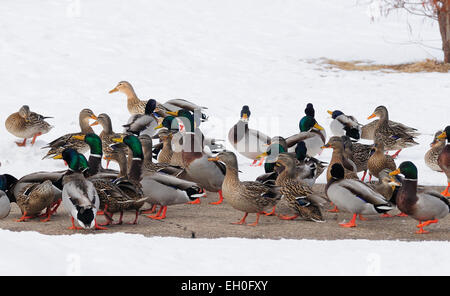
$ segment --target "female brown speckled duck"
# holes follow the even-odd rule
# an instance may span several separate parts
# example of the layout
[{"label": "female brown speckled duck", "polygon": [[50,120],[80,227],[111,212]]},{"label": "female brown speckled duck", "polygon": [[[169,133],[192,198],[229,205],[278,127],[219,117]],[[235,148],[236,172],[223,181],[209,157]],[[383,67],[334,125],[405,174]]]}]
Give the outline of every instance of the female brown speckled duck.
[{"label": "female brown speckled duck", "polygon": [[379,179],[379,174],[382,170],[386,168],[391,170],[392,171],[393,171],[397,168],[394,160],[392,156],[388,155],[385,155],[384,150],[384,146],[383,142],[379,141],[375,141],[375,151],[371,156],[368,161],[368,164],[367,164],[369,171],[370,176],[369,181],[371,181],[372,175]]},{"label": "female brown speckled duck", "polygon": [[5,126],[8,131],[15,136],[19,138],[24,138],[23,142],[16,142],[17,146],[21,147],[26,146],[26,140],[29,138],[33,138],[31,144],[33,145],[35,142],[37,137],[47,133],[52,129],[52,126],[44,120],[52,117],[45,117],[41,115],[34,112],[31,112],[29,106],[25,105],[20,108],[20,110],[12,114],[7,118],[5,122]]},{"label": "female brown speckled duck", "polygon": [[439,131],[435,133],[435,135],[433,141],[430,145],[431,148],[427,151],[424,157],[425,162],[427,166],[433,170],[438,172],[442,172],[442,170],[439,166],[438,162],[438,158],[440,154],[444,148],[446,144],[446,140],[445,138],[441,139],[437,138],[442,134],[443,131]]},{"label": "female brown speckled duck", "polygon": [[259,221],[260,214],[269,208],[271,208],[281,199],[282,195],[279,187],[264,184],[254,181],[240,181],[238,174],[238,164],[236,156],[233,152],[226,151],[224,152],[220,152],[216,157],[208,159],[211,161],[219,161],[225,163],[226,167],[226,174],[222,186],[222,193],[225,200],[234,208],[245,213],[244,217],[238,222],[232,224],[244,224],[248,213],[256,213],[257,217],[255,222],[247,225],[252,226],[256,226]]},{"label": "female brown speckled duck", "polygon": [[97,119],[92,110],[88,109],[83,109],[79,115],[79,123],[81,132],[67,134],[58,138],[51,142],[46,146],[41,149],[51,148],[48,152],[42,159],[53,157],[62,153],[66,148],[70,148],[74,149],[78,152],[83,154],[89,151],[89,145],[84,142],[73,137],[75,135],[84,135],[90,133],[94,133],[93,129],[90,127],[89,122],[90,119]]},{"label": "female brown speckled duck", "polygon": [[378,141],[382,141],[385,147],[385,151],[396,150],[398,151],[393,155],[394,159],[400,152],[404,148],[410,147],[419,144],[415,140],[415,135],[407,132],[408,131],[400,126],[393,126],[389,125],[389,116],[387,108],[384,106],[378,106],[374,111],[368,118],[369,119],[376,117],[380,118],[375,130],[374,134],[374,138]]},{"label": "female brown speckled duck", "polygon": [[279,202],[279,206],[285,204],[290,210],[294,212],[293,216],[280,215],[279,217],[284,220],[291,220],[300,216],[302,219],[318,222],[324,222],[320,207],[326,204],[326,200],[318,196],[314,195],[312,188],[297,178],[296,161],[293,155],[285,153],[281,153],[274,165],[282,169],[275,182],[275,186],[280,186],[283,197]]}]

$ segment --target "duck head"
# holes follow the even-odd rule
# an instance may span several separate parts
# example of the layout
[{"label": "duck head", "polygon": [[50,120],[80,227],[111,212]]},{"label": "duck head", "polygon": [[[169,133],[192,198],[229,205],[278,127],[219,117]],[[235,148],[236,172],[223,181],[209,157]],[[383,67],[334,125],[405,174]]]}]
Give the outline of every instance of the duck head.
[{"label": "duck head", "polygon": [[331,118],[336,119],[338,116],[343,115],[345,114],[342,111],[338,110],[332,111],[328,110],[327,113],[328,113],[333,117]]},{"label": "duck head", "polygon": [[371,119],[375,117],[377,117],[382,118],[387,116],[388,112],[386,107],[382,105],[376,107],[374,111],[367,119]]},{"label": "duck head", "polygon": [[250,106],[244,105],[241,110],[240,115],[241,121],[248,122],[251,114],[249,107]]},{"label": "duck head", "polygon": [[209,158],[208,157],[208,161],[212,161],[216,162],[219,161],[225,164],[227,168],[232,168],[236,170],[238,170],[238,164],[236,155],[233,152],[229,151],[225,151],[218,153],[215,157]]},{"label": "duck head", "polygon": [[308,132],[314,129],[319,131],[324,129],[324,128],[320,126],[314,118],[315,117],[309,116],[305,116],[300,120],[299,127],[300,131],[303,132]]},{"label": "duck head", "polygon": [[75,135],[71,137],[82,141],[83,141],[89,145],[90,149],[90,154],[102,156],[102,142],[99,136],[94,133],[89,133],[85,135]]},{"label": "duck head", "polygon": [[305,141],[301,141],[299,142],[298,142],[295,149],[295,153],[296,157],[299,161],[303,161],[306,158],[307,154],[307,148],[305,143],[303,142]]},{"label": "duck head", "polygon": [[196,121],[193,114],[189,111],[185,109],[180,109],[180,110],[173,112],[169,111],[165,113],[176,117],[181,120],[181,121],[183,125],[183,129],[187,132],[193,132],[196,130],[194,129],[198,127],[198,121]]},{"label": "duck head", "polygon": [[404,161],[406,162],[402,162],[398,168],[399,169],[397,169],[389,174],[390,176],[394,176],[400,174],[400,173],[404,175],[406,179],[416,180],[418,176],[418,171],[416,166],[410,161]]},{"label": "duck head", "polygon": [[109,91],[110,94],[116,92],[121,92],[127,94],[127,95],[130,94],[134,93],[134,92],[133,88],[129,82],[125,81],[120,81],[116,86],[116,87]]},{"label": "duck head", "polygon": [[156,100],[152,99],[151,99],[147,101],[145,109],[145,113],[146,115],[150,115],[154,113],[152,112],[155,112],[156,107],[157,103]]},{"label": "duck head", "polygon": [[441,139],[447,139],[448,142],[450,142],[450,126],[447,126],[444,131],[445,132],[443,132],[436,138]]},{"label": "duck head", "polygon": [[123,136],[120,138],[114,138],[111,140],[117,143],[123,143],[128,146],[131,150],[132,152],[133,158],[135,158],[143,160],[144,158],[143,152],[142,145],[138,137],[137,137],[133,135],[125,135],[127,136]]},{"label": "duck head", "polygon": [[312,103],[308,103],[304,111],[307,116],[315,117],[315,111]]},{"label": "duck head", "polygon": [[336,163],[332,165],[330,173],[331,173],[332,178],[337,179],[337,180],[344,179],[345,173],[344,168],[340,163]]}]

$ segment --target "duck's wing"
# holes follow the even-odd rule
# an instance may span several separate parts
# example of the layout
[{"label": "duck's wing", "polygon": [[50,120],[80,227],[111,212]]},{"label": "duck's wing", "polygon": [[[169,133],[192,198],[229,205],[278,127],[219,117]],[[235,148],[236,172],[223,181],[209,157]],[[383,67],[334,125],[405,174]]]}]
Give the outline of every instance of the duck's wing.
[{"label": "duck's wing", "polygon": [[170,111],[176,107],[174,111],[178,109],[182,109],[191,110],[189,111],[208,109],[207,107],[201,106],[198,105],[194,103],[184,99],[171,99],[173,100],[169,100],[163,104],[162,105],[168,109]]},{"label": "duck's wing", "polygon": [[343,187],[359,198],[367,203],[373,204],[375,206],[381,206],[389,204],[387,200],[380,194],[376,192],[367,185],[359,180],[349,179],[344,179],[339,181],[339,186]]},{"label": "duck's wing", "polygon": [[288,148],[292,147],[293,146],[299,142],[302,141],[315,137],[317,134],[309,132],[300,132],[300,133],[293,135],[287,138],[286,139],[286,143]]}]

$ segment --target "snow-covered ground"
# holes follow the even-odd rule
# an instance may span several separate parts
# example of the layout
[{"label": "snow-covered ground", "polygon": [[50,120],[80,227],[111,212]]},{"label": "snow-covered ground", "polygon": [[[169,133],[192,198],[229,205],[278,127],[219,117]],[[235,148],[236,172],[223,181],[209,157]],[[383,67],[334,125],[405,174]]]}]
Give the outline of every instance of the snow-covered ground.
[{"label": "snow-covered ground", "polygon": [[[421,145],[402,151],[398,161],[411,160],[419,166],[419,183],[426,185],[446,185],[445,175],[434,172],[424,165],[423,157],[435,131],[448,125],[449,75],[440,73],[392,74],[377,72],[350,72],[322,69],[313,61],[322,57],[344,60],[370,60],[379,63],[401,63],[443,56],[440,52],[427,46],[439,47],[439,31],[436,23],[398,13],[371,22],[365,1],[347,0],[242,0],[238,1],[198,0],[121,0],[22,1],[4,0],[0,12],[0,43],[1,119],[18,110],[21,105],[28,104],[34,111],[55,118],[49,120],[55,127],[50,133],[39,138],[35,146],[17,149],[14,137],[0,126],[0,151],[1,173],[9,173],[18,177],[39,170],[58,170],[64,167],[60,161],[40,160],[46,151],[39,149],[49,141],[63,134],[78,130],[78,112],[84,108],[91,108],[96,114],[106,113],[111,116],[115,130],[119,131],[128,118],[125,95],[108,93],[118,81],[127,80],[132,83],[140,99],[154,98],[162,101],[174,98],[184,98],[208,107],[210,121],[201,126],[207,136],[225,139],[229,129],[238,119],[242,105],[249,105],[252,113],[250,125],[272,136],[278,135],[287,136],[298,132],[298,123],[308,102],[314,103],[317,121],[329,131],[330,120],[326,110],[337,109],[355,116],[362,124],[377,106],[382,104],[388,107],[391,119],[416,127],[424,134],[417,139]],[[125,240],[134,245],[133,253],[151,253],[146,246],[158,249],[169,259],[166,273],[171,273],[170,264],[190,265],[192,252],[200,254],[201,246],[216,245],[222,247],[258,244],[258,248],[245,248],[242,257],[256,249],[286,248],[276,259],[292,261],[286,254],[299,248],[325,259],[337,248],[345,250],[340,257],[346,264],[322,271],[299,264],[288,269],[285,273],[294,274],[306,272],[321,274],[364,273],[367,269],[366,259],[373,253],[382,255],[381,273],[420,274],[430,264],[425,258],[418,262],[416,271],[408,265],[408,255],[419,253],[429,255],[434,264],[441,264],[443,272],[446,261],[436,254],[447,243],[408,243],[409,252],[402,252],[405,242],[363,242],[342,241],[324,242],[283,240],[263,242],[233,239],[182,241],[195,247],[177,250],[173,247],[178,239],[147,238],[129,235],[46,237],[31,233],[12,233],[1,231],[2,249],[14,251],[20,240],[39,240],[43,259],[58,255],[62,264],[47,267],[49,273],[65,273],[67,254],[77,253],[78,246],[97,249],[104,245],[111,246],[109,240]],[[275,257],[271,256],[262,261],[252,261],[240,268],[220,264],[230,259],[228,251],[217,257],[207,252],[207,256],[223,269],[219,273],[231,273],[238,269],[243,274],[281,274],[269,263]],[[83,273],[114,273],[109,269],[104,269],[94,254],[81,255]],[[249,167],[249,160],[239,157],[242,180],[252,180],[264,170]],[[360,253],[361,267],[352,270],[347,257],[354,256],[355,249]],[[0,273],[14,273],[20,270],[8,268],[1,260]],[[151,274],[156,258],[139,272]],[[319,158],[326,161],[330,159],[331,151],[324,151]],[[197,261],[196,274],[202,274],[204,262]],[[130,268],[123,271],[136,272],[131,267],[138,259],[130,256]],[[36,256],[24,247],[21,257]],[[422,40],[426,46],[414,44],[411,40]],[[178,274],[187,274],[187,269],[179,268]],[[391,263],[405,259],[404,264]],[[409,25],[413,30],[413,37],[409,32]],[[324,174],[318,182],[325,182]],[[59,253],[51,253],[58,246]],[[89,262],[96,263],[92,269]]]},{"label": "snow-covered ground", "polygon": [[446,255],[449,243],[443,242],[413,242],[354,240],[330,241],[298,240],[253,240],[233,238],[209,239],[154,238],[120,233],[113,234],[58,236],[47,236],[32,232],[17,233],[1,230],[0,235],[2,245],[0,255],[0,274],[22,275],[142,275],[175,276],[179,275],[196,276],[234,276],[254,275],[259,276],[326,275],[449,275],[450,257]]}]

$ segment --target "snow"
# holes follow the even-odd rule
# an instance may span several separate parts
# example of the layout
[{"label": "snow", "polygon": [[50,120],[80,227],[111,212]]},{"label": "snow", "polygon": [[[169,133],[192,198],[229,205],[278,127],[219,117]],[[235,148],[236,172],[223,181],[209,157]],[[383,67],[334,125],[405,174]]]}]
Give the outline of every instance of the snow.
[{"label": "snow", "polygon": [[[59,170],[64,168],[61,161],[41,160],[46,151],[40,149],[48,142],[63,134],[78,130],[78,114],[81,109],[89,107],[97,114],[106,113],[111,116],[115,130],[119,132],[128,119],[125,95],[107,93],[121,80],[130,81],[141,99],[155,98],[162,101],[174,98],[183,98],[208,107],[209,121],[201,126],[207,136],[225,139],[229,129],[238,119],[242,105],[249,104],[252,114],[249,125],[269,135],[288,136],[298,132],[298,123],[308,102],[315,104],[317,121],[330,133],[328,109],[337,109],[354,116],[362,123],[368,123],[367,118],[378,105],[387,105],[391,119],[418,128],[422,133],[418,140],[421,145],[401,151],[398,162],[412,160],[419,167],[419,183],[423,185],[446,185],[445,174],[433,172],[424,164],[423,157],[435,132],[448,124],[448,105],[449,74],[435,73],[414,73],[350,72],[323,69],[317,60],[323,57],[339,60],[367,60],[379,63],[403,63],[435,57],[441,59],[443,53],[430,47],[440,47],[438,25],[430,21],[396,12],[372,22],[370,9],[363,1],[349,0],[244,0],[240,1],[196,0],[138,0],[122,1],[116,0],[24,1],[4,0],[0,13],[0,55],[1,103],[0,118],[4,119],[27,103],[33,111],[56,118],[48,120],[55,127],[50,133],[40,137],[34,147],[16,148],[15,139],[4,127],[0,128],[0,153],[1,171],[18,177],[39,170]],[[382,260],[381,273],[421,274],[424,269],[413,269],[406,263],[410,255],[426,249],[417,265],[427,265],[427,256],[433,260],[434,273],[445,272],[446,259],[436,261],[438,251],[444,248],[445,243],[424,243],[344,241],[321,242],[309,241],[254,241],[234,239],[208,240],[183,240],[183,244],[195,244],[190,250],[172,248],[175,238],[147,238],[122,234],[93,236],[45,237],[35,233],[12,233],[1,230],[0,237],[11,241],[1,245],[8,251],[22,251],[24,261],[31,261],[30,273],[43,272],[38,265],[46,259],[56,258],[63,263],[48,266],[48,273],[64,274],[68,254],[81,249],[90,251],[81,252],[83,274],[115,272],[108,268],[114,264],[100,251],[102,246],[117,247],[109,242],[125,238],[134,245],[133,254],[149,253],[147,268],[133,271],[133,264],[140,264],[141,257],[137,258],[126,252],[120,252],[127,260],[119,260],[130,267],[122,272],[156,272],[158,250],[171,263],[185,266],[176,270],[181,274],[192,273],[186,266],[195,262],[193,269],[197,274],[215,270],[201,265],[221,266],[217,273],[297,273],[307,272],[321,274],[364,273],[367,269],[367,259],[370,254],[380,254]],[[299,247],[320,256],[324,260],[335,253],[328,251],[338,248],[342,251],[336,260],[347,264],[327,266],[327,270],[315,270],[315,264],[297,264],[286,270],[280,270],[259,252],[260,260],[250,261],[244,253],[241,268],[221,264],[232,252],[215,257],[207,251],[208,260],[190,260],[201,254],[200,250],[214,250],[205,246],[245,246],[247,252],[257,242],[260,250],[286,248],[286,252],[279,252],[280,256],[287,256]],[[241,180],[254,180],[264,169],[249,167],[249,160],[239,156]],[[38,260],[16,237],[39,242],[44,255]],[[0,273],[19,273],[16,255],[0,266]],[[325,150],[319,158],[326,161],[330,159],[331,151]],[[392,248],[400,250],[406,243],[411,252],[392,252]],[[347,258],[352,256],[357,268],[351,269]],[[173,273],[166,261],[167,268],[163,273]],[[325,183],[325,173],[317,182]],[[423,45],[411,41],[423,41]]]},{"label": "snow", "polygon": [[[450,258],[445,255],[448,248],[448,242],[413,242],[391,241],[350,240],[332,241],[298,240],[272,240],[228,238],[214,239],[191,239],[152,237],[119,233],[114,234],[49,236],[31,232],[14,232],[1,230],[2,252],[0,252],[0,274],[17,275],[137,275],[172,276],[182,275],[197,276],[253,276],[334,275],[449,275]],[[415,264],[410,264],[413,257]]]}]

